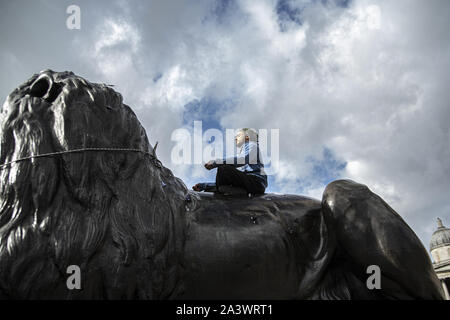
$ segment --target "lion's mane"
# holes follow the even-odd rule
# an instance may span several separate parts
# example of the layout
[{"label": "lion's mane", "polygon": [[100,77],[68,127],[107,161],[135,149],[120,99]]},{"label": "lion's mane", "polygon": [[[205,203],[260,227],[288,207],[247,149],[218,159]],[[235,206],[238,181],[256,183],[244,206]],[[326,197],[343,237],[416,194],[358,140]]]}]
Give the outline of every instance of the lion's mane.
[{"label": "lion's mane", "polygon": [[[182,252],[185,238],[184,199],[187,190],[185,185],[157,160],[153,161],[142,152],[103,152],[99,151],[65,154],[32,159],[11,164],[0,170],[0,298],[62,298],[119,299],[123,298],[162,299],[176,296],[183,286],[183,269]],[[1,142],[0,163],[6,163],[22,157],[75,149],[102,147],[139,149],[147,153],[152,149],[145,132],[131,109],[122,102],[122,96],[107,85],[91,83],[69,72],[56,72],[46,70],[35,75],[9,95],[3,106],[1,124]],[[69,290],[66,285],[69,265],[78,265],[81,271],[81,290]]]}]

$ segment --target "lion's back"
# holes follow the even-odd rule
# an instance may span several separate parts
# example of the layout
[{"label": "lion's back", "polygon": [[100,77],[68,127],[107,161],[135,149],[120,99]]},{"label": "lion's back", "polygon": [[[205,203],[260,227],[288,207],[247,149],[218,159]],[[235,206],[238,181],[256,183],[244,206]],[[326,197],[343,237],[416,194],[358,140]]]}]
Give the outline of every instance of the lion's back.
[{"label": "lion's back", "polygon": [[[307,269],[307,265],[313,262],[319,251],[324,250],[318,235],[323,234],[320,229],[324,227],[321,209],[321,203],[317,200],[301,196],[268,194],[252,197],[239,196],[235,197],[206,194],[193,194],[196,203],[187,213],[187,228],[185,252],[187,293],[184,298],[235,298],[288,299],[298,297],[301,292],[300,284]],[[207,278],[209,285],[204,285]]]}]

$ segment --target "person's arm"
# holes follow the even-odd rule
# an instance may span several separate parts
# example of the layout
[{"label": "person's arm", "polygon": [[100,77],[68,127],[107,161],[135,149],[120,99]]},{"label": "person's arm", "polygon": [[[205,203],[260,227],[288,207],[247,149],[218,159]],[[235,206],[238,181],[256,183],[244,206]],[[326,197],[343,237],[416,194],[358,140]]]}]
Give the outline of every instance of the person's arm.
[{"label": "person's arm", "polygon": [[241,150],[240,154],[234,157],[223,158],[214,160],[213,166],[216,167],[220,165],[231,165],[236,167],[240,167],[246,164],[257,164],[258,147],[255,142],[248,142],[250,143],[245,143]]}]

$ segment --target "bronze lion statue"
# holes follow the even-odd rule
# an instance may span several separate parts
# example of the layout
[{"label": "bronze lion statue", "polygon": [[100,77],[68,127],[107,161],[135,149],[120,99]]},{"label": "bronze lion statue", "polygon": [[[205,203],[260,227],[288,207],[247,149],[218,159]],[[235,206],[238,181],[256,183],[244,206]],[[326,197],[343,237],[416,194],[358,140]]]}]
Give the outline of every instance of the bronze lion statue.
[{"label": "bronze lion statue", "polygon": [[[73,73],[45,70],[33,76],[9,95],[3,106],[1,119],[0,190],[0,298],[5,299],[443,299],[442,290],[425,249],[415,234],[393,209],[365,186],[349,180],[334,181],[327,186],[322,201],[298,195],[229,196],[189,191],[183,182],[159,161],[145,131],[131,109],[122,102],[122,96],[107,85],[91,83]],[[78,266],[81,274],[81,289],[68,288],[68,266]],[[380,271],[380,288],[370,288],[367,284],[368,266],[378,266]]]}]

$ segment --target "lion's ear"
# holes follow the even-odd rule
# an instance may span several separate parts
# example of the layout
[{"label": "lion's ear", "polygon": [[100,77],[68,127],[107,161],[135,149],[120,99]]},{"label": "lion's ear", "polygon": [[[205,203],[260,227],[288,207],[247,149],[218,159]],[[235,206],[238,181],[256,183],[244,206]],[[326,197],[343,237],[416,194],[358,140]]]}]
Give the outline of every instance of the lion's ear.
[{"label": "lion's ear", "polygon": [[158,144],[158,140],[155,144],[154,148],[153,146],[152,154],[155,158],[156,156],[156,149]]}]

